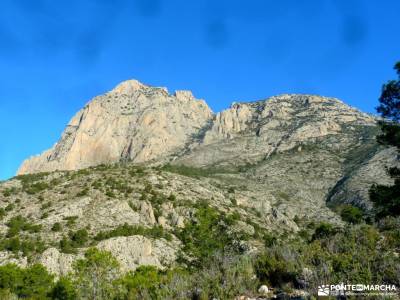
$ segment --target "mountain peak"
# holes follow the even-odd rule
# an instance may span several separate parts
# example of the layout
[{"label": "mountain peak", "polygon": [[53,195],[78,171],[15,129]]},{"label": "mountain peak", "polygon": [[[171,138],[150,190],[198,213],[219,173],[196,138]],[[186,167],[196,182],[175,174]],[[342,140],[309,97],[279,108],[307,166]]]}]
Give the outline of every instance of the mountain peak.
[{"label": "mountain peak", "polygon": [[148,86],[135,79],[130,79],[132,80],[127,80],[122,82],[115,87],[112,91],[112,92],[119,93],[124,94],[122,93],[129,94],[135,91],[148,87]]},{"label": "mountain peak", "polygon": [[[59,170],[74,170],[105,163],[117,162],[121,160],[129,160],[137,163],[153,161],[178,160],[186,156],[193,164],[193,159],[203,165],[218,163],[230,157],[234,160],[238,156],[258,159],[275,151],[286,151],[312,140],[324,138],[333,135],[340,135],[343,127],[355,125],[373,125],[376,121],[370,116],[366,115],[336,99],[312,95],[285,94],[254,102],[233,102],[230,108],[214,115],[204,100],[197,100],[189,90],[178,90],[172,95],[164,88],[152,87],[135,80],[128,80],[119,84],[109,93],[96,97],[72,118],[60,139],[53,148],[24,162],[18,172],[20,174]],[[213,148],[216,144],[218,148],[227,147],[226,151],[217,151]],[[241,148],[242,143],[248,143],[245,149]],[[203,149],[204,153],[198,154],[197,149]]]}]

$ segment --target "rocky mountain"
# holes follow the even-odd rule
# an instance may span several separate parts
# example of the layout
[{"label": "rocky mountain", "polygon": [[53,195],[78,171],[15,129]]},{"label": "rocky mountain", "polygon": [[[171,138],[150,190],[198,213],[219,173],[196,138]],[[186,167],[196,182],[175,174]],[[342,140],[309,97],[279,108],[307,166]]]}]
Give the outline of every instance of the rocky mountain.
[{"label": "rocky mountain", "polygon": [[0,184],[0,207],[3,216],[0,227],[6,245],[15,235],[9,234],[14,222],[23,223],[18,227],[19,239],[40,241],[41,248],[21,252],[5,246],[0,253],[0,262],[14,261],[21,265],[39,261],[57,275],[66,274],[71,268],[72,262],[83,255],[86,248],[93,246],[108,250],[120,261],[124,270],[134,270],[140,265],[153,265],[163,269],[174,265],[184,248],[180,230],[192,222],[198,222],[199,203],[206,202],[223,216],[234,219],[227,232],[247,237],[242,246],[249,254],[260,248],[266,232],[278,236],[300,231],[309,223],[325,221],[340,227],[343,223],[336,209],[346,203],[368,210],[372,207],[368,199],[368,189],[374,183],[390,184],[392,180],[386,175],[385,167],[396,160],[395,150],[384,149],[376,143],[375,136],[379,131],[374,117],[349,106],[336,99],[310,95],[281,95],[260,101],[233,103],[229,109],[214,114],[203,100],[197,100],[189,91],[177,91],[172,95],[164,88],[153,87],[131,80],[122,83],[105,95],[96,97],[74,116],[55,146],[38,156],[26,160],[19,169],[17,177]]},{"label": "rocky mountain", "polygon": [[149,87],[134,80],[130,80],[122,83],[105,95],[96,97],[74,116],[67,126],[60,140],[52,149],[45,151],[42,155],[34,157],[24,162],[17,174],[24,174],[47,171],[80,169],[100,164],[128,160],[135,162],[144,162],[162,158],[180,149],[196,134],[208,125],[212,117],[212,112],[204,101],[195,99],[190,91],[178,91],[173,95],[169,95],[166,89]]}]

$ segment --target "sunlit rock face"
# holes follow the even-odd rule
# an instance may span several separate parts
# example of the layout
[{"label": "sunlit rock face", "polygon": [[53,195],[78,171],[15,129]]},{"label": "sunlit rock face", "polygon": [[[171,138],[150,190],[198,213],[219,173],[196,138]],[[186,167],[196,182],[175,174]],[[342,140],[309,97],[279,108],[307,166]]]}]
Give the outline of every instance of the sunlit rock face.
[{"label": "sunlit rock face", "polygon": [[127,160],[139,163],[161,160],[167,158],[178,159],[198,165],[212,164],[240,156],[242,160],[264,157],[276,152],[287,151],[300,145],[327,136],[341,134],[344,126],[366,126],[375,124],[374,118],[348,106],[336,99],[309,95],[281,95],[261,101],[245,103],[233,103],[231,107],[215,115],[203,100],[196,100],[190,91],[177,91],[172,95],[164,88],[147,86],[135,80],[130,80],[121,83],[110,92],[94,98],[72,118],[58,142],[53,147],[42,154],[26,160],[19,169],[18,174],[22,174],[58,170],[74,170],[105,163],[109,163]]},{"label": "sunlit rock face", "polygon": [[134,80],[130,80],[122,83],[108,93],[94,98],[72,118],[61,137],[54,147],[40,155],[26,160],[19,169],[18,174],[22,174],[57,170],[74,170],[105,163],[129,160],[136,162],[150,161],[164,157],[182,149],[189,139],[210,122],[213,113],[204,101],[195,99],[189,91],[178,91],[173,95],[168,94],[165,88],[150,87]]}]

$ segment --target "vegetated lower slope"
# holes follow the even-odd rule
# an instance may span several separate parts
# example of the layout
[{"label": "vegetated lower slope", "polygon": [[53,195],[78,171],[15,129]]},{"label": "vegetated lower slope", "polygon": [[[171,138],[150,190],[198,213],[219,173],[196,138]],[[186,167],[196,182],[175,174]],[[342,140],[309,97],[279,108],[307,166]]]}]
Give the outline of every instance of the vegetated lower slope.
[{"label": "vegetated lower slope", "polygon": [[[58,283],[50,277],[45,289],[24,291],[29,295],[47,295],[54,300],[58,288],[68,285],[75,297],[85,299],[91,284],[81,285],[82,268],[98,267],[103,256],[110,252],[116,260],[114,265],[108,259],[105,268],[111,272],[101,287],[106,295],[98,299],[176,299],[179,295],[186,300],[198,295],[231,299],[239,295],[256,295],[260,283],[275,288],[274,293],[284,292],[290,295],[314,294],[321,281],[332,282],[346,279],[350,280],[399,284],[399,258],[394,254],[400,245],[398,234],[398,220],[388,218],[375,225],[362,224],[362,215],[358,218],[341,220],[339,215],[321,204],[307,204],[307,196],[296,196],[287,189],[278,194],[268,189],[272,182],[258,176],[264,168],[272,169],[275,164],[288,163],[286,171],[290,170],[289,156],[295,166],[302,159],[308,160],[307,150],[275,155],[258,165],[236,171],[219,168],[198,168],[171,165],[149,168],[128,163],[100,166],[78,171],[43,173],[19,176],[0,185],[1,214],[1,250],[2,264],[15,263],[28,269],[19,272],[28,272],[39,263],[45,266],[52,274],[69,276]],[[0,285],[6,284],[1,278],[8,277],[11,266],[0,267]],[[10,284],[9,289],[22,297],[26,294],[17,286]],[[35,280],[26,279],[22,286],[37,285]],[[91,246],[106,252],[91,253]],[[276,201],[270,201],[267,195],[274,195]],[[129,269],[137,272],[124,275]],[[46,274],[45,268],[36,272]],[[301,168],[295,176],[304,173]]]}]

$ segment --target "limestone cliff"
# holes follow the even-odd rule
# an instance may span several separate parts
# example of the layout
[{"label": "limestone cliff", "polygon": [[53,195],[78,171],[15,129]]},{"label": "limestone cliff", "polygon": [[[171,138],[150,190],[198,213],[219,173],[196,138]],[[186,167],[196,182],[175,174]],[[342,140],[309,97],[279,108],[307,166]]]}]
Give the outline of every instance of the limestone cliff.
[{"label": "limestone cliff", "polygon": [[46,151],[41,155],[26,160],[19,169],[18,174],[22,174],[57,170],[74,170],[104,163],[117,162],[123,160],[130,160],[136,162],[148,161],[160,158],[176,151],[183,147],[193,135],[206,126],[212,116],[212,112],[204,101],[195,99],[189,91],[177,91],[174,95],[170,95],[164,88],[149,87],[134,80],[130,80],[122,83],[105,95],[96,97],[75,115],[67,126],[61,138],[52,149]]}]

